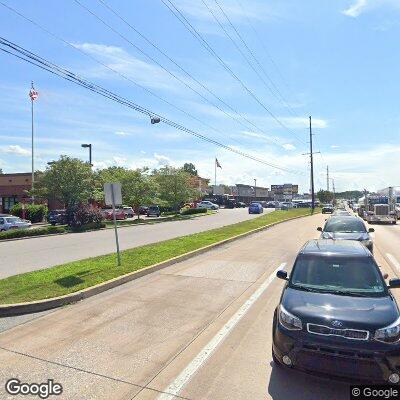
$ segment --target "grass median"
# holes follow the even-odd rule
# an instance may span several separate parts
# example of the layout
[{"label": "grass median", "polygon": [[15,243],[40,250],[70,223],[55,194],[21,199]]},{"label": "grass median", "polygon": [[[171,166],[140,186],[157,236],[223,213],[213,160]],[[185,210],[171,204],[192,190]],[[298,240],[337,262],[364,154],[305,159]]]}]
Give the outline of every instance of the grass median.
[{"label": "grass median", "polygon": [[134,248],[121,252],[122,266],[116,267],[116,255],[112,254],[85,259],[45,269],[13,276],[0,280],[0,304],[10,304],[45,299],[68,294],[90,287],[128,273],[132,272],[186,253],[221,241],[252,230],[296,217],[310,215],[310,209],[295,209],[287,211],[276,211],[253,219],[211,230],[156,243]]}]

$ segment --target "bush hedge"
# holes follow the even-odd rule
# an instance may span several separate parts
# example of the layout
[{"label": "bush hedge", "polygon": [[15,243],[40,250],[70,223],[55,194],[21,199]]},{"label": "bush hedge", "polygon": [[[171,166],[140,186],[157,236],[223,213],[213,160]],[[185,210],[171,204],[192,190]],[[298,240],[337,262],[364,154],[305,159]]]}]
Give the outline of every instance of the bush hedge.
[{"label": "bush hedge", "polygon": [[[47,214],[48,212],[47,206],[43,205],[38,205],[28,204],[30,205],[25,205],[25,219],[29,220],[33,223],[42,222]],[[17,216],[21,218],[23,218],[23,213],[22,204],[20,203],[16,203],[11,209],[10,213],[15,216]]]},{"label": "bush hedge", "polygon": [[186,208],[181,211],[181,215],[189,215],[196,214],[207,213],[207,209],[205,208]]},{"label": "bush hedge", "polygon": [[92,230],[96,230],[101,229],[106,227],[106,223],[102,222],[92,222],[90,223],[75,227],[72,227],[71,230],[73,232],[83,232]]},{"label": "bush hedge", "polygon": [[64,227],[60,226],[49,226],[45,227],[28,229],[14,229],[3,232],[0,232],[0,240],[17,238],[26,237],[38,236],[50,234],[55,234],[64,233],[68,230]]},{"label": "bush hedge", "polygon": [[92,206],[82,204],[75,207],[71,208],[67,210],[67,216],[68,224],[74,231],[81,229],[85,230],[86,229],[83,227],[93,224],[93,226],[100,226],[103,219],[103,215],[99,209]]}]

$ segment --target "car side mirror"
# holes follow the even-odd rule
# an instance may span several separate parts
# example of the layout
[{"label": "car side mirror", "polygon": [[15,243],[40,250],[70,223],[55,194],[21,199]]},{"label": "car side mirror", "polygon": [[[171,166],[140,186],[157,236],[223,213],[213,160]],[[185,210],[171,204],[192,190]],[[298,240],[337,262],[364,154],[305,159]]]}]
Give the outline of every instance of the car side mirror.
[{"label": "car side mirror", "polygon": [[400,279],[398,278],[394,278],[389,280],[389,288],[399,288],[400,286]]},{"label": "car side mirror", "polygon": [[288,280],[287,273],[287,272],[283,270],[279,270],[278,272],[277,270],[276,276],[281,279],[286,280]]},{"label": "car side mirror", "polygon": [[322,227],[318,227],[317,230],[318,231],[322,232]]},{"label": "car side mirror", "polygon": [[375,232],[375,229],[373,228],[369,228],[368,231],[370,233]]},{"label": "car side mirror", "polygon": [[388,278],[388,274],[386,273],[384,273],[383,276],[384,279],[387,279]]}]

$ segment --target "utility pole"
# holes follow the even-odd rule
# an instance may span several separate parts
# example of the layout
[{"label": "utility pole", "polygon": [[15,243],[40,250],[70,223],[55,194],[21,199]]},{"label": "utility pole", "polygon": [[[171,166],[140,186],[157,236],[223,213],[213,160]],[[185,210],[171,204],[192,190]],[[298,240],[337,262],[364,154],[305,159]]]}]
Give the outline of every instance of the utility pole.
[{"label": "utility pole", "polygon": [[329,181],[329,166],[326,167],[327,175],[327,190],[329,193],[330,188]]},{"label": "utility pole", "polygon": [[257,179],[254,179],[254,195],[256,200],[257,195],[256,191],[256,187]]},{"label": "utility pole", "polygon": [[311,189],[312,207],[312,211],[314,211],[315,207],[315,199],[314,180],[314,173],[313,154],[313,148],[312,135],[313,137],[312,130],[312,118],[313,117],[309,116],[309,123],[310,143],[310,156],[311,176]]}]

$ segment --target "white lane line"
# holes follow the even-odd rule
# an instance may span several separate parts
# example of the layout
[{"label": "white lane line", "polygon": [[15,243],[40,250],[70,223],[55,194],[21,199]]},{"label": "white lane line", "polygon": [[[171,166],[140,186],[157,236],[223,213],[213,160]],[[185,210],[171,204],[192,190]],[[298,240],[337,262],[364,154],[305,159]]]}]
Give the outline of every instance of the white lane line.
[{"label": "white lane line", "polygon": [[400,264],[397,260],[392,254],[388,253],[386,253],[387,258],[388,258],[395,267],[400,273]]},{"label": "white lane line", "polygon": [[260,297],[265,291],[275,278],[277,271],[282,270],[286,265],[286,263],[282,263],[261,285],[230,319],[210,341],[186,367],[172,383],[158,396],[158,400],[169,400],[177,396],[186,384],[190,381],[193,376],[211,355],[221,342],[229,335],[232,330],[251,307]]}]

